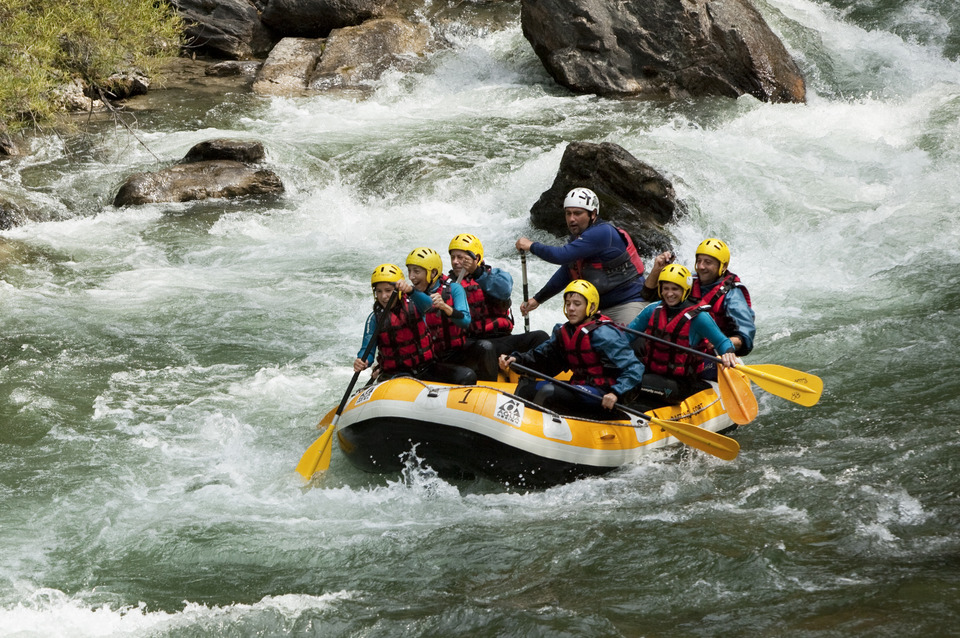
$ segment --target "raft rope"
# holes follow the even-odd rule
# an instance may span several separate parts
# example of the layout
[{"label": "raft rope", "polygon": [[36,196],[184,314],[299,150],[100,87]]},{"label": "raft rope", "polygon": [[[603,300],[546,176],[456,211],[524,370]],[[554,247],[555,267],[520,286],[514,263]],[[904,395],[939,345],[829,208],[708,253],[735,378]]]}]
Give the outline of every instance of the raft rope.
[{"label": "raft rope", "polygon": [[[562,415],[537,404],[529,400],[495,387],[479,383],[475,385],[453,385],[433,386],[422,380],[411,376],[399,375],[391,378],[405,378],[415,382],[427,390],[429,396],[436,397],[439,390],[471,389],[482,388],[492,390],[518,401],[528,407],[550,415],[554,421],[559,422],[561,417],[572,418],[581,421],[635,428],[648,427],[648,422],[623,412],[628,418],[629,423],[616,423],[583,417],[572,417],[568,415]],[[720,400],[716,386],[714,386],[715,396],[714,400],[699,407],[699,408],[683,414],[671,416],[671,420],[681,420],[690,418],[708,409]],[[370,387],[369,383],[360,390]]]}]

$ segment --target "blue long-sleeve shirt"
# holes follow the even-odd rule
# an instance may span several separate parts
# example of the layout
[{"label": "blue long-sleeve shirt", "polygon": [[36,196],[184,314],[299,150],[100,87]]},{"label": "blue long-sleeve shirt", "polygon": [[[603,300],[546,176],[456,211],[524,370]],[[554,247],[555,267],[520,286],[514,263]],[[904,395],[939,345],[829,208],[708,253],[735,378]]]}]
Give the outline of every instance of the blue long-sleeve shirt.
[{"label": "blue long-sleeve shirt", "polygon": [[[362,358],[365,351],[376,329],[378,317],[375,312],[371,312],[366,321],[360,349],[357,354],[357,358]],[[371,349],[365,361],[368,365],[372,365],[375,359],[376,347]]]},{"label": "blue long-sleeve shirt", "polygon": [[[537,242],[532,243],[530,252],[548,262],[562,265],[542,288],[534,295],[534,299],[540,304],[561,292],[572,279],[570,271],[566,265],[581,259],[604,262],[618,257],[626,250],[626,246],[613,224],[593,222],[579,237],[573,238],[564,246],[557,247]],[[642,292],[644,280],[641,276],[634,280],[621,285],[600,296],[599,306],[601,310],[629,302],[642,301]]]},{"label": "blue long-sleeve shirt", "polygon": [[[631,341],[627,334],[613,326],[601,324],[590,332],[590,345],[605,361],[605,365],[617,368],[620,372],[611,390],[619,397],[640,384],[644,373],[644,367],[637,357],[631,346]],[[546,364],[547,369],[541,372],[553,373],[568,367],[560,331],[564,324],[557,324],[548,340],[526,353],[515,353],[511,354],[523,364],[530,363],[533,368],[538,364]]]},{"label": "blue long-sleeve shirt", "polygon": [[[449,304],[454,308],[454,312],[448,317],[453,324],[463,329],[469,327],[471,320],[471,315],[466,293],[461,285],[454,281],[450,281],[450,291],[453,303]],[[440,279],[434,282],[426,293],[415,289],[409,296],[423,315],[434,307],[431,296],[440,289]]]},{"label": "blue long-sleeve shirt", "polygon": [[[689,339],[690,347],[695,348],[701,341],[706,340],[710,342],[718,354],[723,354],[729,352],[734,352],[735,348],[732,343],[721,331],[708,312],[699,312],[690,323]],[[641,332],[645,332],[650,323],[654,310],[661,305],[662,300],[645,307],[637,317],[628,325],[629,329]]]},{"label": "blue long-sleeve shirt", "polygon": [[[742,291],[738,287],[733,287],[725,294],[722,306],[722,310],[735,326],[735,334],[743,340],[743,345],[740,352],[744,356],[752,351],[756,332],[755,313],[748,304]],[[719,278],[709,285],[704,285],[701,280],[700,285],[701,293],[706,296],[708,292],[721,284],[723,278]]]},{"label": "blue long-sleeve shirt", "polygon": [[508,301],[511,299],[513,287],[513,279],[509,272],[503,270],[498,268],[491,267],[489,272],[484,268],[478,268],[470,277],[476,281],[483,292],[485,297],[489,297],[503,301]]}]

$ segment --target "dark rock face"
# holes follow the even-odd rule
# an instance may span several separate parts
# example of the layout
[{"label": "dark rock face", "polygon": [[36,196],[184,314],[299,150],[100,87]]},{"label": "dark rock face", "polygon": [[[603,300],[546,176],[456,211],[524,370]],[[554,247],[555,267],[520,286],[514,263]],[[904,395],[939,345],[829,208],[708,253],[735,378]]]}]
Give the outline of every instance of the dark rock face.
[{"label": "dark rock face", "polygon": [[19,146],[11,136],[0,125],[0,158],[4,157],[17,156],[21,154],[21,150]]},{"label": "dark rock face", "polygon": [[8,230],[16,226],[23,224],[27,219],[26,215],[19,206],[12,202],[0,197],[0,230]]},{"label": "dark rock face", "polygon": [[284,189],[280,178],[272,171],[251,166],[244,162],[256,163],[264,158],[263,144],[241,140],[215,139],[196,144],[178,164],[152,173],[140,173],[130,176],[119,190],[113,202],[114,206],[120,206],[164,202],[180,202],[213,198],[225,198],[282,193]]},{"label": "dark rock face", "polygon": [[220,160],[230,160],[248,164],[252,164],[260,162],[265,158],[265,151],[261,142],[220,138],[201,142],[192,147],[179,163],[184,164],[203,161]]},{"label": "dark rock face", "polygon": [[769,102],[805,102],[805,80],[793,59],[749,0],[521,0],[522,31],[549,73],[558,83],[578,93],[651,97],[718,96],[737,97],[748,94]]},{"label": "dark rock face", "polygon": [[171,3],[185,20],[187,26],[185,33],[188,51],[193,51],[220,58],[240,60],[267,55],[275,39],[261,21],[257,6],[251,0],[172,0]]},{"label": "dark rock face", "polygon": [[567,234],[563,211],[563,200],[567,192],[576,187],[585,187],[595,191],[600,201],[600,216],[628,231],[642,255],[649,257],[671,248],[671,239],[663,228],[664,224],[673,220],[678,212],[682,211],[682,204],[677,201],[672,184],[654,169],[637,159],[620,146],[610,143],[601,144],[573,142],[565,150],[554,183],[530,209],[533,226],[561,235]]},{"label": "dark rock face", "polygon": [[261,16],[262,22],[281,37],[302,37],[315,38],[326,37],[332,29],[357,25],[368,19],[381,15],[385,0],[267,0]]}]

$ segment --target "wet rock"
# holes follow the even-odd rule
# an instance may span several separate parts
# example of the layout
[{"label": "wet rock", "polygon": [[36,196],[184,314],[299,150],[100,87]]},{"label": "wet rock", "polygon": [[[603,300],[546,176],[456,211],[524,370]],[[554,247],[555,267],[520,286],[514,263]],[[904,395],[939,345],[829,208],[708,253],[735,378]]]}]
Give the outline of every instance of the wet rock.
[{"label": "wet rock", "polygon": [[212,77],[254,77],[262,66],[262,62],[258,61],[248,61],[228,60],[213,64],[206,68],[205,75]]},{"label": "wet rock", "polygon": [[281,37],[296,37],[317,38],[326,37],[333,29],[357,25],[368,19],[381,15],[388,0],[267,0],[261,15],[261,21]]},{"label": "wet rock", "polygon": [[305,91],[323,50],[325,39],[284,38],[272,49],[268,57],[259,70],[252,87],[256,93],[267,95],[287,95]]},{"label": "wet rock", "polygon": [[68,112],[104,112],[108,109],[101,100],[92,98],[87,95],[87,88],[80,79],[76,78],[72,82],[63,84],[53,91],[53,103],[61,109]]},{"label": "wet rock", "polygon": [[275,38],[261,21],[257,5],[249,0],[172,0],[172,4],[185,21],[186,50],[219,58],[242,60],[266,55],[273,45]]},{"label": "wet rock", "polygon": [[233,160],[212,160],[177,165],[152,173],[141,173],[131,176],[119,190],[113,202],[114,206],[120,206],[164,202],[181,202],[214,198],[231,198],[255,195],[283,193],[283,186],[278,176],[270,170],[254,168]]},{"label": "wet rock", "polygon": [[0,197],[0,230],[6,230],[22,224],[27,220],[27,215],[21,207],[1,196]]},{"label": "wet rock", "polygon": [[109,76],[103,88],[105,98],[113,100],[125,99],[140,95],[144,95],[149,91],[150,81],[146,76],[130,72],[132,73],[119,73]]},{"label": "wet rock", "polygon": [[14,137],[9,134],[1,124],[0,127],[0,158],[7,157],[18,156],[22,154],[22,151],[19,144],[15,141]]},{"label": "wet rock", "polygon": [[425,25],[411,23],[403,18],[392,17],[370,20],[358,26],[336,29],[331,32],[316,69],[309,83],[309,89],[360,88],[363,84],[376,79],[388,68],[409,68],[414,60],[423,54],[429,38],[429,32]]},{"label": "wet rock", "polygon": [[748,93],[761,100],[773,102],[804,102],[806,85],[798,66],[749,0],[648,0],[626,3],[609,0],[521,0],[521,21],[524,34],[554,80],[574,92],[607,95],[630,95],[656,97],[711,96],[737,97]]},{"label": "wet rock", "polygon": [[671,182],[651,167],[637,159],[622,147],[611,143],[573,142],[566,148],[553,184],[530,209],[531,219],[534,226],[562,236],[567,234],[563,212],[563,198],[574,187],[585,187],[595,191],[600,201],[600,213],[603,219],[614,223],[630,233],[642,255],[649,257],[671,248],[672,239],[664,228],[682,209],[682,203],[678,202]]},{"label": "wet rock", "polygon": [[261,162],[266,155],[262,143],[255,141],[220,138],[201,142],[192,147],[184,157],[180,160],[179,164],[187,164],[196,162],[218,160],[230,160],[247,164],[255,164]]}]

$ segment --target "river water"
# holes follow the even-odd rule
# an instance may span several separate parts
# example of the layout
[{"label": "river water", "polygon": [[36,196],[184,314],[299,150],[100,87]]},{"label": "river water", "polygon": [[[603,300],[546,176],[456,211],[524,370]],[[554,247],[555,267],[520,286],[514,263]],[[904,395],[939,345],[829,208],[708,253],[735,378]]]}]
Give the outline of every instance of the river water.
[{"label": "river water", "polygon": [[[212,96],[174,90],[153,92],[153,107],[137,112],[137,138],[115,124],[91,125],[88,136],[40,137],[28,158],[0,163],[4,190],[27,198],[51,219],[0,234],[0,355],[0,636],[721,636],[960,635],[959,356],[960,328],[960,194],[960,16],[954,0],[769,0],[758,5],[800,63],[808,79],[808,105],[769,105],[750,99],[642,103],[570,95],[550,82],[520,31],[516,6],[461,5],[472,18],[448,23],[450,48],[432,55],[414,74],[385,76],[370,98],[261,99],[239,89]],[[758,315],[758,345],[749,362],[782,364],[822,376],[826,388],[820,404],[808,409],[758,391],[762,416],[735,434],[743,449],[734,463],[674,448],[604,477],[528,493],[485,481],[449,483],[414,463],[401,475],[381,477],[357,472],[337,450],[321,484],[306,490],[292,469],[347,385],[370,300],[368,277],[372,267],[424,244],[442,251],[458,231],[481,236],[490,262],[521,276],[513,242],[521,233],[559,242],[528,227],[528,208],[551,183],[566,144],[577,140],[618,143],[671,178],[690,213],[670,228],[688,265],[699,239],[716,234],[733,247],[732,269],[748,283]],[[114,209],[111,198],[127,175],[178,159],[197,141],[223,136],[261,140],[288,190],[280,200],[220,201]],[[533,328],[548,329],[562,316],[556,299],[532,314]],[[529,278],[539,287],[553,268],[533,258]]]}]

